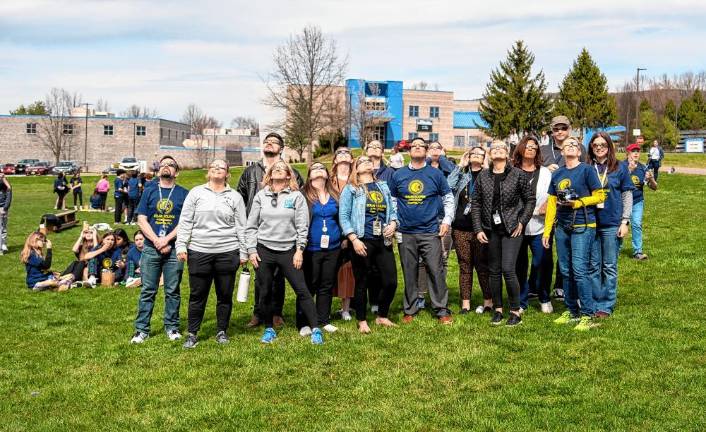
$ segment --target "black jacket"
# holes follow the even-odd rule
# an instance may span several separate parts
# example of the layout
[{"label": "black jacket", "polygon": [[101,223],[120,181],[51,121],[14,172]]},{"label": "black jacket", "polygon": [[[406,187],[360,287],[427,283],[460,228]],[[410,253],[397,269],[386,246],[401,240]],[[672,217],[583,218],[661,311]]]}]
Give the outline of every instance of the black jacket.
[{"label": "black jacket", "polygon": [[[263,187],[262,183],[266,170],[262,161],[258,161],[258,162],[246,168],[240,178],[236,189],[242,196],[246,206],[246,214],[249,214],[254,198],[258,191]],[[295,176],[300,189],[304,187],[304,182],[298,171],[292,167]]]},{"label": "black jacket", "polygon": [[[506,170],[506,178],[500,182],[500,216],[508,234],[512,233],[517,227],[520,222],[525,228],[533,215],[536,199],[535,194],[528,177],[521,169],[507,165]],[[492,231],[492,208],[494,181],[491,169],[482,169],[476,181],[472,200],[471,213],[474,233]]]}]

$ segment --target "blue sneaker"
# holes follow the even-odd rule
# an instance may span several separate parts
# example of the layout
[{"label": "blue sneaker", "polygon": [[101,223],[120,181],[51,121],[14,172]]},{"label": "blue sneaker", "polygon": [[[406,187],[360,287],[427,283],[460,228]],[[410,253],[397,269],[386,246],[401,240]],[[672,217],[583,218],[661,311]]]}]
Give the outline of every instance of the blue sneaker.
[{"label": "blue sneaker", "polygon": [[318,328],[314,328],[312,332],[311,337],[311,343],[314,344],[319,345],[324,343],[322,331]]},{"label": "blue sneaker", "polygon": [[271,328],[266,328],[263,335],[261,339],[261,343],[269,344],[273,342],[277,335],[274,329],[270,327]]}]

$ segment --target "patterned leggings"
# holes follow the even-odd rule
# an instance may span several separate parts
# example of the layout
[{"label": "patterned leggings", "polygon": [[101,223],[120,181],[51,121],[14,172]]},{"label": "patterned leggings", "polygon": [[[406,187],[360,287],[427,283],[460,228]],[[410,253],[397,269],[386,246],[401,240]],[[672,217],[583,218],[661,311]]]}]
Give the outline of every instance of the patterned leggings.
[{"label": "patterned leggings", "polygon": [[480,243],[472,232],[458,230],[454,229],[452,234],[457,256],[459,268],[459,284],[461,300],[470,300],[473,281],[473,268],[475,268],[484,299],[488,300],[492,299],[489,283],[488,255],[487,246]]}]

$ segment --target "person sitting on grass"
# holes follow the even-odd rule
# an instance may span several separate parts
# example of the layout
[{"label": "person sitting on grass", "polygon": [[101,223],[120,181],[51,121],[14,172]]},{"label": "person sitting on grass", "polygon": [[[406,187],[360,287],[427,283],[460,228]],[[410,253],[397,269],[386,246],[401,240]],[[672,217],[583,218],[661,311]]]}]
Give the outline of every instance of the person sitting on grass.
[{"label": "person sitting on grass", "polygon": [[95,287],[99,279],[101,270],[104,269],[111,269],[113,266],[112,256],[116,249],[116,235],[112,232],[107,232],[104,236],[100,245],[95,247],[83,257],[88,261],[88,277],[86,283],[87,286],[92,288]]},{"label": "person sitting on grass", "polygon": [[93,211],[100,211],[102,208],[102,199],[97,189],[94,189],[94,191],[90,198],[90,209]]},{"label": "person sitting on grass", "polygon": [[144,244],[144,235],[140,229],[134,233],[133,242],[128,251],[126,263],[127,267],[126,272],[126,277],[125,281],[128,288],[137,287],[141,286],[141,280],[140,261]]},{"label": "person sitting on grass", "polygon": [[122,229],[117,229],[112,232],[115,234],[116,246],[111,257],[113,264],[112,270],[115,272],[115,282],[120,282],[125,281],[127,269],[127,257],[130,247],[129,237],[126,231]]},{"label": "person sitting on grass", "polygon": [[[20,254],[20,260],[25,266],[27,275],[26,278],[27,287],[36,292],[54,288],[56,287],[55,275],[50,271],[52,260],[52,243],[40,231],[34,231],[27,237],[24,247]],[[43,251],[46,245],[46,252]]]},{"label": "person sitting on grass", "polygon": [[87,280],[88,275],[86,255],[100,243],[100,237],[95,229],[90,227],[86,224],[82,230],[72,248],[72,251],[75,255],[76,259],[60,274],[60,281],[68,281],[71,287],[83,286],[83,281]]}]

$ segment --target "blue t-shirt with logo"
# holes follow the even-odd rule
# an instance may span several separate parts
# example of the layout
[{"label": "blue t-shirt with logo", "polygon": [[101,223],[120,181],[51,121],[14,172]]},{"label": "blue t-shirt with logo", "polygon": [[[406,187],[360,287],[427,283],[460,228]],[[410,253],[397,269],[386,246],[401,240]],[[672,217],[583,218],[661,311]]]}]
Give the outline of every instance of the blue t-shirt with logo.
[{"label": "blue t-shirt with logo", "polygon": [[[342,235],[340,227],[338,223],[338,215],[339,207],[337,202],[334,198],[330,196],[328,202],[322,205],[318,199],[311,205],[311,218],[309,230],[309,236],[307,244],[307,250],[314,252],[318,251],[335,250],[340,248]],[[321,237],[324,233],[329,236],[329,243],[327,248],[321,248]],[[326,232],[322,231],[326,225]]]},{"label": "blue t-shirt with logo", "polygon": [[391,195],[397,199],[397,205],[398,219],[400,223],[399,231],[406,234],[437,233],[439,229],[439,210],[442,206],[443,196],[451,192],[446,179],[441,171],[428,165],[420,169],[412,169],[408,166],[401,168],[394,173],[389,184]]},{"label": "blue t-shirt with logo", "polygon": [[596,211],[597,226],[602,227],[614,227],[620,225],[623,211],[622,196],[622,192],[634,190],[634,186],[630,178],[627,168],[620,164],[615,171],[605,174],[606,165],[594,165],[594,169],[598,169],[599,179],[605,178],[604,189],[606,193],[606,200],[601,208],[597,206]]},{"label": "blue t-shirt with logo", "polygon": [[[184,201],[188,193],[188,190],[176,184],[171,188],[163,188],[157,184],[153,187],[146,188],[142,196],[136,214],[146,216],[155,234],[159,236],[162,235],[166,236],[174,230],[178,224]],[[149,239],[145,238],[145,243],[153,247],[154,245]],[[171,243],[175,242],[174,238]]]},{"label": "blue t-shirt with logo", "polygon": [[638,162],[636,168],[630,174],[629,169],[629,164],[627,160],[626,160],[621,163],[629,174],[630,175],[630,179],[634,186],[633,195],[633,204],[635,204],[644,201],[644,189],[646,170],[646,166]]},{"label": "blue t-shirt with logo", "polygon": [[[591,196],[593,191],[602,188],[600,181],[594,167],[580,162],[578,165],[570,169],[565,166],[560,168],[553,172],[548,192],[550,195],[557,196],[557,191],[561,190],[572,189],[581,198],[587,197]],[[570,207],[557,204],[557,224],[561,226],[569,226],[573,223],[575,225],[582,225],[595,223],[595,206],[590,206],[574,209]]]},{"label": "blue t-shirt with logo", "polygon": [[114,197],[117,198],[121,198],[125,196],[125,192],[122,192],[118,190],[127,188],[127,180],[123,180],[119,177],[115,177],[117,178],[114,181]]},{"label": "blue t-shirt with logo", "polygon": [[128,197],[132,199],[137,199],[139,196],[139,189],[140,179],[136,177],[132,177],[127,180],[128,193]]},{"label": "blue t-shirt with logo", "polygon": [[381,229],[384,226],[386,218],[387,205],[385,201],[384,196],[375,182],[366,184],[367,193],[366,193],[365,216],[365,230],[363,238],[366,239],[380,239],[382,236],[382,232],[378,235],[374,235],[374,225],[376,220],[379,221]]}]

